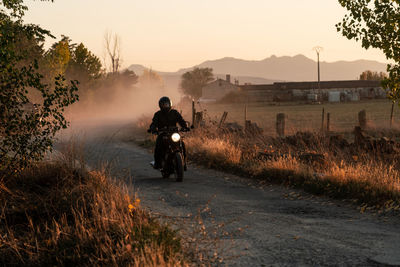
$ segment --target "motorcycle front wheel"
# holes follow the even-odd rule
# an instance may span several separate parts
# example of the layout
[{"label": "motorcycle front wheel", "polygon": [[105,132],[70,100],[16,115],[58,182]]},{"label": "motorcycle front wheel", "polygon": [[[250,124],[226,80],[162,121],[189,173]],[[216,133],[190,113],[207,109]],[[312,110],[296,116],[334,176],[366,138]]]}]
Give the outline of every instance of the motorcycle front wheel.
[{"label": "motorcycle front wheel", "polygon": [[169,168],[167,168],[166,163],[163,159],[162,164],[162,168],[161,170],[162,178],[167,179],[169,178],[170,174]]},{"label": "motorcycle front wheel", "polygon": [[181,153],[177,153],[175,154],[174,165],[174,174],[177,182],[182,182],[183,180],[184,169],[184,165]]},{"label": "motorcycle front wheel", "polygon": [[167,179],[169,178],[170,174],[168,172],[164,171],[162,171],[161,174],[162,174],[162,178]]}]

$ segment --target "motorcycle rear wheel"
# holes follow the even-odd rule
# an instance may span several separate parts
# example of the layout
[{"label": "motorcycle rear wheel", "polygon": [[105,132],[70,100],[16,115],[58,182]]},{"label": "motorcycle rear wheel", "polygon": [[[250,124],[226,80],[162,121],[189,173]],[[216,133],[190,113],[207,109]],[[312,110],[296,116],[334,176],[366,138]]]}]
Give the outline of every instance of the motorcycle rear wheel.
[{"label": "motorcycle rear wheel", "polygon": [[184,169],[184,165],[181,153],[176,153],[174,162],[175,164],[174,168],[175,168],[174,174],[177,182],[182,182],[183,180]]}]

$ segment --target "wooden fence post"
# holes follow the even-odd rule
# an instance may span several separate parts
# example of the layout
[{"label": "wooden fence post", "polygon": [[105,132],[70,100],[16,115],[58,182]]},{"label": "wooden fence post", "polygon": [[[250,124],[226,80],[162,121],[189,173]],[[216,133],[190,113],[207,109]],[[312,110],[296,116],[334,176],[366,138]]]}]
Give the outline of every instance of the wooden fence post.
[{"label": "wooden fence post", "polygon": [[327,113],[327,133],[329,133],[330,129],[330,113]]},{"label": "wooden fence post", "polygon": [[202,126],[203,118],[203,112],[196,112],[195,115],[195,120],[194,127],[197,127]]},{"label": "wooden fence post", "polygon": [[196,114],[195,107],[195,102],[196,101],[192,100],[192,126],[195,126],[195,112]]},{"label": "wooden fence post", "polygon": [[244,120],[245,124],[244,122],[245,128],[246,129],[247,115],[247,104],[245,104],[244,113]]},{"label": "wooden fence post", "polygon": [[362,130],[364,130],[367,126],[367,119],[366,112],[365,110],[361,110],[358,114],[359,125]]},{"label": "wooden fence post", "polygon": [[279,113],[278,115],[277,113],[276,127],[276,131],[278,136],[280,137],[284,137],[285,131],[285,119],[286,115],[283,113]]},{"label": "wooden fence post", "polygon": [[394,103],[393,101],[391,109],[390,122],[390,128],[392,128],[393,120],[394,107]]},{"label": "wooden fence post", "polygon": [[224,124],[228,114],[228,112],[224,111],[223,115],[222,116],[220,121],[219,126],[220,127]]},{"label": "wooden fence post", "polygon": [[322,110],[322,119],[321,130],[323,133],[324,129],[324,125],[325,113],[324,107]]},{"label": "wooden fence post", "polygon": [[360,126],[356,126],[354,130],[354,142],[358,147],[359,145],[364,143],[365,139],[362,133],[362,130]]}]

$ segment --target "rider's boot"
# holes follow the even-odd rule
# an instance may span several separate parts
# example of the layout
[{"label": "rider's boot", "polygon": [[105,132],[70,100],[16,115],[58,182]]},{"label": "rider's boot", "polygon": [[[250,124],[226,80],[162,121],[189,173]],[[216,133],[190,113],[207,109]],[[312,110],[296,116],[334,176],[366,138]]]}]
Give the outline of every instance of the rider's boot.
[{"label": "rider's boot", "polygon": [[159,167],[155,162],[156,161],[151,161],[150,164],[154,169],[160,169],[160,165]]}]

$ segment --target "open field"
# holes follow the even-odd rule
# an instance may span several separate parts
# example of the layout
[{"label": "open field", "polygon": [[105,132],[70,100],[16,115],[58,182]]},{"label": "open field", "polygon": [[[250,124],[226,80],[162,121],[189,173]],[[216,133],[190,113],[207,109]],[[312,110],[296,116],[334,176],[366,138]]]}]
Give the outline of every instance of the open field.
[{"label": "open field", "polygon": [[[298,131],[315,131],[321,128],[322,109],[325,108],[325,113],[329,112],[331,117],[330,130],[339,132],[352,131],[358,123],[358,112],[364,109],[367,113],[367,118],[372,127],[388,128],[389,124],[391,108],[392,103],[388,100],[371,100],[362,102],[340,103],[308,104],[280,103],[249,103],[247,109],[247,119],[257,123],[269,135],[275,135],[276,114],[283,113],[287,114],[286,131],[287,134],[292,134]],[[216,103],[206,104],[201,104],[197,105],[197,110],[206,110],[209,117],[214,120],[219,121],[224,110],[228,112],[227,122],[237,122],[242,126],[244,123],[244,104],[220,104]],[[400,128],[400,110],[398,106],[395,106],[393,124],[395,128]],[[184,113],[184,116],[188,121],[192,116],[188,113]]]}]

